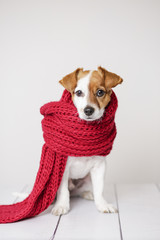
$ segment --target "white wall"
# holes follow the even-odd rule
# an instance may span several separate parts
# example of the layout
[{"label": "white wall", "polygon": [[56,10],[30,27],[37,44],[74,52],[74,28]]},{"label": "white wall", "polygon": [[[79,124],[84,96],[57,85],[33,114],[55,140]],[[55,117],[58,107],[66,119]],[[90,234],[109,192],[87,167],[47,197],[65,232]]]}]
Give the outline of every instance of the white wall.
[{"label": "white wall", "polygon": [[124,83],[115,89],[119,102],[119,107],[116,117],[118,132],[113,151],[108,158],[108,169],[107,182],[160,182],[160,109],[159,105],[160,101],[159,91],[160,87],[160,50],[159,46],[160,40],[160,1],[109,1],[101,0],[75,1],[23,0],[16,1],[0,0],[0,7],[0,126],[0,184],[33,183],[38,168],[43,140],[41,126],[42,117],[39,112],[40,106],[49,101],[59,100],[63,90],[58,81],[64,76],[79,67],[87,69],[93,69],[100,65],[118,74],[124,78]]}]

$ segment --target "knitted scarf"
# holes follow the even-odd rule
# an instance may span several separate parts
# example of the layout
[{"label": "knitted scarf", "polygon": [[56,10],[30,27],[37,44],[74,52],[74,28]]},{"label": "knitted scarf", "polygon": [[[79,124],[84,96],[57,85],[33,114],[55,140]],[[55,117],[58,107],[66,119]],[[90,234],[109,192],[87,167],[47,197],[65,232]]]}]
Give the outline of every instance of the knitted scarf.
[{"label": "knitted scarf", "polygon": [[72,102],[71,95],[67,90],[64,90],[61,100],[57,102],[50,102],[41,107],[40,112],[44,117],[42,121],[42,127],[44,140],[45,142],[42,148],[41,159],[39,168],[33,188],[29,196],[21,202],[10,205],[0,205],[0,223],[8,223],[35,216],[45,210],[53,201],[55,199],[56,193],[60,185],[62,177],[64,172],[67,159],[68,156],[78,156],[76,157],[98,155],[105,156],[110,153],[116,134],[116,128],[114,120],[117,107],[117,99],[115,93],[112,92],[110,104],[106,108],[103,117],[99,120],[92,121],[88,122],[79,118],[78,115],[77,110]]}]

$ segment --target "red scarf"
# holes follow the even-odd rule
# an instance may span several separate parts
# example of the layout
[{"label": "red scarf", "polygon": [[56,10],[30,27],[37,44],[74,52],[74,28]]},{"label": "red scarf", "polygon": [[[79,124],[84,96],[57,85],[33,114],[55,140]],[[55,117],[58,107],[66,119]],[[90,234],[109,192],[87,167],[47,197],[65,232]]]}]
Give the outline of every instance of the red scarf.
[{"label": "red scarf", "polygon": [[65,90],[60,101],[48,103],[41,107],[40,111],[44,118],[42,121],[43,134],[45,142],[42,148],[41,161],[32,192],[30,194],[26,199],[18,203],[10,205],[0,205],[0,223],[5,223],[14,222],[26,218],[32,217],[44,211],[53,201],[55,199],[56,193],[60,185],[62,177],[64,172],[67,159],[68,156],[89,156],[98,155],[105,156],[110,153],[116,134],[116,128],[114,120],[117,107],[117,98],[113,91],[111,96],[111,100],[105,111],[102,119],[90,122],[85,121],[80,119],[76,109],[71,99],[70,93],[66,90]]}]

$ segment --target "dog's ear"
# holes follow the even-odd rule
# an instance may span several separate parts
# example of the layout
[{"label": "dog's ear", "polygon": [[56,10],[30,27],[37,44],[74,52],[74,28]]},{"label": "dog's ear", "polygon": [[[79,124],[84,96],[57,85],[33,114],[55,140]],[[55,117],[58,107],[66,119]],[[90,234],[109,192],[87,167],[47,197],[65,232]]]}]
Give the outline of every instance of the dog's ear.
[{"label": "dog's ear", "polygon": [[110,89],[117,86],[117,85],[122,83],[123,81],[123,79],[119,76],[113,73],[108,71],[100,66],[98,67],[98,71],[104,79],[105,83],[105,85],[106,89]]},{"label": "dog's ear", "polygon": [[65,89],[72,93],[73,93],[73,92],[76,87],[77,83],[78,75],[80,71],[84,71],[83,70],[82,68],[77,68],[75,71],[67,75],[61,80],[59,82]]}]

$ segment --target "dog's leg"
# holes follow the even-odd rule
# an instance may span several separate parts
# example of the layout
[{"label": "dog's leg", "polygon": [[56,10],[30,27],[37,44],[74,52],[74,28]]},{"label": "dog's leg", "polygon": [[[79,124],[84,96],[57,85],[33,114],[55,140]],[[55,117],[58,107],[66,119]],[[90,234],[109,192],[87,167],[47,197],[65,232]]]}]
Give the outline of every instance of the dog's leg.
[{"label": "dog's leg", "polygon": [[104,160],[98,162],[98,166],[97,163],[95,167],[91,169],[91,177],[93,188],[93,193],[96,206],[99,211],[105,213],[113,213],[118,211],[112,206],[113,205],[107,203],[103,196],[104,180],[105,171],[105,167],[106,163],[105,160]]},{"label": "dog's leg", "polygon": [[70,207],[70,199],[68,187],[68,178],[69,172],[67,168],[68,167],[66,167],[60,186],[57,192],[57,199],[54,206],[52,210],[52,214],[56,215],[57,216],[64,214],[65,214],[69,211]]}]

